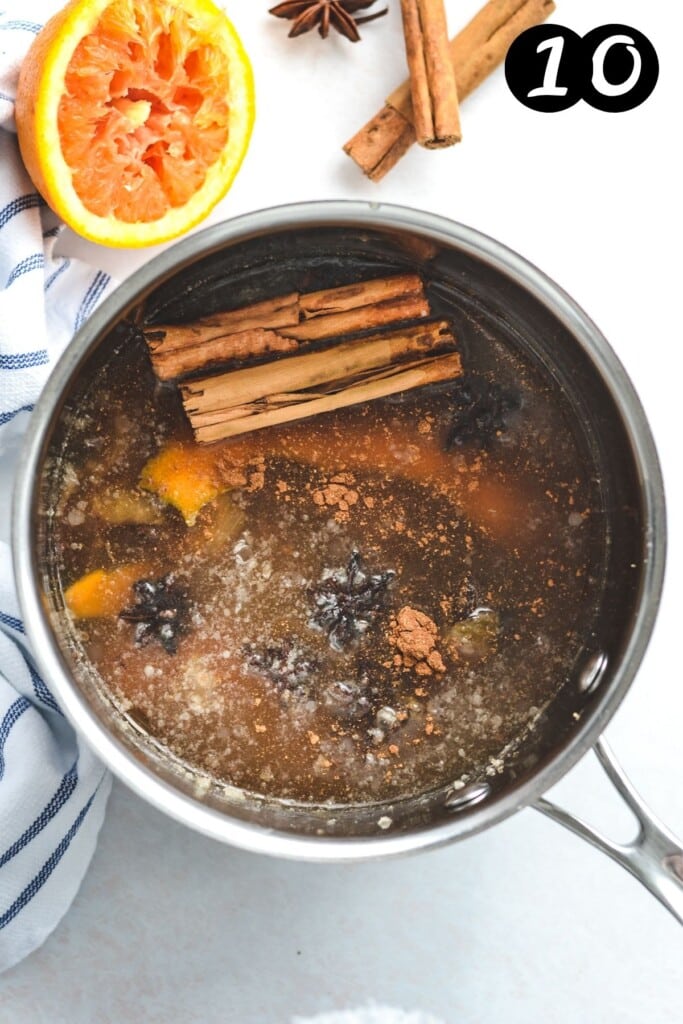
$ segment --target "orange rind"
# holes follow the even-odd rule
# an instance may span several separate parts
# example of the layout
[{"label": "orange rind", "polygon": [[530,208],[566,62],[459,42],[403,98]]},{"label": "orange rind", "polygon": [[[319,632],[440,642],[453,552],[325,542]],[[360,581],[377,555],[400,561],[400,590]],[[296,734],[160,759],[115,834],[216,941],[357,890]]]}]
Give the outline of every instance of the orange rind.
[{"label": "orange rind", "polygon": [[251,66],[237,33],[223,12],[209,0],[71,0],[38,34],[21,67],[15,110],[19,146],[30,177],[51,208],[77,233],[96,242],[117,247],[142,247],[177,237],[201,221],[229,190],[246,153],[254,120],[254,93]]}]

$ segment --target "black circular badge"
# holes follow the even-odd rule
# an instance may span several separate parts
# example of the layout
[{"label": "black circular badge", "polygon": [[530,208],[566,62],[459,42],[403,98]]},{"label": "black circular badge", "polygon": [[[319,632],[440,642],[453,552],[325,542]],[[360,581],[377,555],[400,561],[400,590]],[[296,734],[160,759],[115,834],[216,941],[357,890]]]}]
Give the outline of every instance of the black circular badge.
[{"label": "black circular badge", "polygon": [[634,28],[620,24],[611,24],[598,27],[584,36],[583,44],[588,65],[588,74],[584,85],[583,98],[592,106],[605,112],[623,112],[633,109],[643,103],[653,92],[659,76],[659,61],[654,47],[647,37]]},{"label": "black circular badge", "polygon": [[583,41],[577,33],[563,26],[546,24],[530,28],[517,37],[508,51],[505,63],[505,74],[508,86],[516,98],[527,107],[540,112],[558,112],[570,108],[584,96],[590,68],[586,60]]},{"label": "black circular badge", "polygon": [[619,24],[604,25],[590,31],[582,38],[572,30],[560,25],[545,24],[525,30],[510,46],[505,63],[505,73],[508,86],[515,97],[528,108],[543,112],[558,112],[569,108],[582,99],[598,110],[609,112],[622,112],[636,108],[651,95],[658,81],[659,63],[655,48],[644,34],[630,26]]}]

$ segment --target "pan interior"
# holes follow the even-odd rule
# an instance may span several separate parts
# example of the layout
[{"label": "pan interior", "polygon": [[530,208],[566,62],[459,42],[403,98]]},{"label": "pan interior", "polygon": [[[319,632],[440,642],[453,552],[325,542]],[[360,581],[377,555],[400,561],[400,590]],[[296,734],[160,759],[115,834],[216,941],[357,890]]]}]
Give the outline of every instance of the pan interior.
[{"label": "pan interior", "polygon": [[[570,330],[544,303],[484,259],[413,234],[326,226],[257,237],[210,253],[161,281],[134,309],[125,309],[97,341],[75,377],[53,427],[43,474],[37,522],[37,549],[47,607],[63,657],[92,710],[121,743],[157,777],[183,793],[236,819],[300,835],[369,836],[381,829],[419,830],[503,797],[556,756],[603,697],[627,646],[641,595],[645,529],[642,491],[629,438],[608,386]],[[185,322],[294,290],[314,290],[407,271],[419,272],[427,284],[434,311],[451,319],[465,364],[491,376],[521,367],[543,394],[546,405],[554,408],[582,466],[582,496],[591,512],[582,527],[589,533],[590,565],[576,627],[580,634],[567,664],[543,687],[535,687],[521,663],[499,691],[499,717],[514,716],[515,730],[500,733],[498,746],[486,729],[481,745],[471,742],[452,777],[437,773],[434,784],[372,800],[366,794],[350,803],[328,795],[320,799],[279,798],[213,775],[150,734],[145,716],[126,706],[105,684],[85,652],[81,636],[65,612],[62,593],[65,537],[54,514],[68,485],[72,447],[81,422],[104,404],[107,385],[124,371],[133,374],[131,394],[153,390],[137,323]],[[534,557],[531,548],[520,543],[519,561]],[[553,651],[547,650],[546,663],[553,667]]]}]

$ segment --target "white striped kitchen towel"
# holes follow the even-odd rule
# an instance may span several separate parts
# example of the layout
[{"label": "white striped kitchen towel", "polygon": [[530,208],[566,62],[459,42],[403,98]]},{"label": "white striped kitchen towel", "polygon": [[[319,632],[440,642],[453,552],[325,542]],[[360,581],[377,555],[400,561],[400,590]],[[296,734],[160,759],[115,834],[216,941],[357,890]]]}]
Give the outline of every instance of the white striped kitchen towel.
[{"label": "white striped kitchen towel", "polygon": [[[6,970],[35,949],[50,934],[73,900],[93,854],[110,787],[110,777],[66,722],[50,690],[33,666],[15,596],[6,520],[0,523],[0,971]],[[22,166],[14,130],[14,98],[19,65],[36,32],[59,5],[59,0],[14,0],[14,10],[0,8],[0,458],[3,482],[11,477],[8,461],[51,368],[66,344],[112,286],[109,276],[81,262],[54,253],[60,227],[36,191]],[[5,493],[0,508],[9,507]]]}]

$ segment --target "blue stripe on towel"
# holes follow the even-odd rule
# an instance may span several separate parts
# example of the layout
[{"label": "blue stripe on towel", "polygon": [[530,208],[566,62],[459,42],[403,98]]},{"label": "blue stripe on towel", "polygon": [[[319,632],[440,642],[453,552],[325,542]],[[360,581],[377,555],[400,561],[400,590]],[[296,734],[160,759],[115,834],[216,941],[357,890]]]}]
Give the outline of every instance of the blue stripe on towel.
[{"label": "blue stripe on towel", "polygon": [[22,696],[11,704],[0,723],[0,781],[3,777],[5,768],[4,749],[8,737],[12,729],[23,713],[31,707],[30,703],[27,698]]},{"label": "blue stripe on towel", "polygon": [[0,229],[2,229],[8,221],[18,214],[26,210],[46,205],[41,196],[37,193],[30,193],[25,195],[17,197],[0,210]]},{"label": "blue stripe on towel", "polygon": [[44,289],[47,292],[63,272],[70,266],[71,260],[68,258],[62,258],[63,260],[62,264],[45,280]]},{"label": "blue stripe on towel", "polygon": [[41,31],[42,26],[41,24],[33,22],[18,20],[12,20],[0,25],[0,30],[20,30],[29,32],[36,34]]},{"label": "blue stripe on towel", "polygon": [[1,426],[8,422],[17,415],[23,412],[31,412],[35,406],[31,404],[20,407],[17,409],[1,413],[0,414],[0,426]]},{"label": "blue stripe on towel", "polygon": [[35,253],[22,260],[14,267],[9,276],[6,283],[7,288],[18,278],[31,271],[44,268],[45,262],[43,253]]},{"label": "blue stripe on towel", "polygon": [[38,893],[59,863],[74,837],[77,833],[85,817],[90,809],[104,777],[104,774],[100,779],[94,791],[61,841],[39,871],[11,905],[0,917],[0,930],[10,923]]},{"label": "blue stripe on towel", "polygon": [[78,781],[78,758],[62,779],[58,788],[46,806],[19,838],[0,856],[0,869],[6,864],[24,848],[46,827],[68,800],[72,794]]},{"label": "blue stripe on towel", "polygon": [[38,351],[10,354],[0,354],[0,370],[21,370],[28,369],[33,367],[47,364],[49,360],[47,351],[44,349]]},{"label": "blue stripe on towel", "polygon": [[0,623],[22,634],[25,634],[25,629],[22,620],[16,617],[10,615],[4,612],[0,611]]},{"label": "blue stripe on towel", "polygon": [[75,322],[75,330],[80,329],[97,302],[102,292],[110,280],[110,276],[102,271],[98,271],[95,276],[82,301],[77,314]]},{"label": "blue stripe on towel", "polygon": [[23,655],[30,674],[35,695],[47,707],[61,715],[63,714],[53,695],[42,678],[35,669],[25,655]]}]

